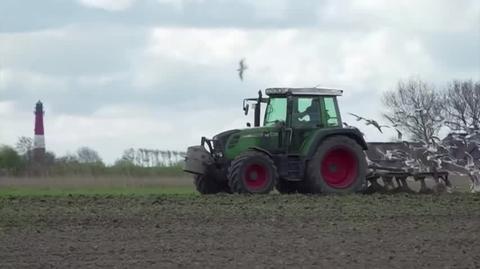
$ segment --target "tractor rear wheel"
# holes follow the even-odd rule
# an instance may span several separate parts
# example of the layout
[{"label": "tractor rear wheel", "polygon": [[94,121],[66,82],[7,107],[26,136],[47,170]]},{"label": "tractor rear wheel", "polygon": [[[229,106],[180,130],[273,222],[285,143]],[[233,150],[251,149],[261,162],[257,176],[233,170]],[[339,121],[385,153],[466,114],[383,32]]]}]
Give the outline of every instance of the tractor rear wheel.
[{"label": "tractor rear wheel", "polygon": [[264,194],[268,193],[272,191],[278,178],[277,169],[272,160],[269,156],[262,152],[252,150],[241,154],[234,159],[231,164],[228,171],[228,176],[230,189],[235,193],[241,193]]},{"label": "tractor rear wheel", "polygon": [[325,139],[319,146],[313,157],[309,162],[305,181],[299,191],[307,193],[352,193],[365,191],[366,183],[366,177],[367,167],[366,158],[362,148],[357,142],[350,138],[345,136],[333,136]]},{"label": "tractor rear wheel", "polygon": [[201,193],[202,194],[215,194],[223,191],[221,185],[213,179],[204,175],[195,175],[194,178],[195,188],[196,186],[197,191]]}]

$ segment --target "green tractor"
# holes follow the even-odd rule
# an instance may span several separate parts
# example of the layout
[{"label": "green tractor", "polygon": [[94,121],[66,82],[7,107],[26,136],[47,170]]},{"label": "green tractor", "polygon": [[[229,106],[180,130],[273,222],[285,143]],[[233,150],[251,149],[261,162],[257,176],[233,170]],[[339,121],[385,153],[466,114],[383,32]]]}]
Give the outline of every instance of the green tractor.
[{"label": "green tractor", "polygon": [[[184,171],[194,174],[194,182],[198,191],[203,194],[212,194],[221,192],[262,194],[271,192],[275,188],[281,193],[351,193],[365,191],[366,185],[367,162],[364,152],[368,147],[360,131],[354,128],[343,128],[337,101],[337,96],[343,95],[341,90],[313,88],[269,88],[264,91],[269,98],[264,98],[260,90],[257,98],[244,99],[243,108],[247,116],[251,104],[254,109],[254,127],[243,129],[229,130],[218,134],[211,139],[202,137],[201,145],[189,147],[186,154]],[[262,104],[266,105],[262,127],[260,121]]]}]

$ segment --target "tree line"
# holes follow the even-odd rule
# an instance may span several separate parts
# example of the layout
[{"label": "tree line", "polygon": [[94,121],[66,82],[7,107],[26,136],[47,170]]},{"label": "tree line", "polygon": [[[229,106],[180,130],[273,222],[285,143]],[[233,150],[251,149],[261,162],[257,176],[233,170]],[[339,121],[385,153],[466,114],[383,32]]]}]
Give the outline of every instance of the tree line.
[{"label": "tree line", "polygon": [[181,174],[181,167],[185,154],[183,151],[149,149],[143,148],[130,148],[125,150],[120,158],[115,161],[113,165],[106,165],[97,151],[89,147],[84,146],[77,149],[75,153],[69,153],[65,155],[57,157],[53,152],[47,151],[41,164],[35,162],[33,158],[33,142],[31,138],[23,136],[18,139],[15,147],[4,145],[0,145],[0,175],[26,176],[30,176],[38,174],[47,175],[103,175],[108,174],[117,175],[119,174],[137,176],[143,176],[168,175],[172,176]]}]

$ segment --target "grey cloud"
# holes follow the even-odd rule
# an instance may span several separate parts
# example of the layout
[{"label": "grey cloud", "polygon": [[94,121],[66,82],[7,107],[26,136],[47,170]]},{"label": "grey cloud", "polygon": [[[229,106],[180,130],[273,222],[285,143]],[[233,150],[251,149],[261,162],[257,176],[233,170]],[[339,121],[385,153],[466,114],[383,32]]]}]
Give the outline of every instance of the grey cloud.
[{"label": "grey cloud", "polygon": [[81,20],[87,21],[93,17],[95,17],[96,12],[87,12],[86,10],[82,9],[74,2],[59,0],[33,1],[23,0],[5,0],[0,2],[0,32],[11,32],[34,31],[47,28],[54,28],[75,22]]},{"label": "grey cloud", "polygon": [[[48,0],[38,1],[16,0],[3,0],[0,4],[0,32],[36,31],[40,29],[55,28],[78,23],[134,25],[139,26],[171,26],[212,28],[217,27],[246,28],[311,28],[322,29],[326,31],[368,31],[382,27],[400,27],[404,24],[411,32],[422,27],[418,24],[423,20],[428,21],[434,17],[444,14],[429,14],[434,16],[409,17],[410,13],[418,12],[414,4],[397,11],[394,4],[389,10],[388,5],[382,3],[383,10],[367,9],[358,10],[348,1],[321,0],[317,1],[304,0],[306,1],[286,0],[286,7],[279,7],[278,2],[272,1],[270,5],[261,6],[254,1],[219,0],[199,1],[181,1],[180,6],[153,0],[136,1],[131,7],[120,11],[109,11],[86,7],[75,0]],[[464,19],[460,11],[478,10],[478,5],[473,1],[457,1],[452,16],[446,19],[450,19],[453,26]],[[436,18],[432,23],[440,24],[446,20]],[[436,5],[453,4],[446,2],[441,2]]]},{"label": "grey cloud", "polygon": [[74,75],[79,76],[93,74],[117,72],[127,68],[131,59],[129,58],[135,50],[143,46],[145,42],[145,31],[141,29],[120,27],[110,27],[90,25],[81,27],[68,27],[42,32],[34,33],[0,34],[0,39],[4,44],[0,46],[0,60],[2,65],[12,68],[27,69],[32,71],[61,76]]},{"label": "grey cloud", "polygon": [[477,32],[468,33],[464,32],[460,33],[437,33],[425,34],[424,43],[426,47],[426,51],[430,54],[431,58],[445,69],[453,73],[469,73],[473,70],[477,70],[477,74],[473,74],[478,79],[480,79],[480,71],[478,70],[480,67],[480,27]]},{"label": "grey cloud", "polygon": [[122,11],[109,11],[84,7],[75,1],[50,0],[38,1],[14,0],[5,0],[0,3],[0,32],[36,31],[41,29],[54,28],[75,23],[113,23],[146,26],[156,25],[171,26],[218,27],[253,28],[305,27],[311,27],[316,25],[316,8],[325,1],[288,1],[284,16],[268,16],[273,12],[279,12],[275,6],[257,10],[251,2],[215,0],[211,1],[185,1],[179,9],[173,5],[152,0],[139,1],[131,7]]}]

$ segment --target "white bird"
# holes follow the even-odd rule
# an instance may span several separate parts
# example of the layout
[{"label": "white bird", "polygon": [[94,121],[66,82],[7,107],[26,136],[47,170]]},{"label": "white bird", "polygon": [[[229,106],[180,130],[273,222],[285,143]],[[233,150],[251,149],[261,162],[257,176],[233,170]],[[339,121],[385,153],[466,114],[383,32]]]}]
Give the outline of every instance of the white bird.
[{"label": "white bird", "polygon": [[367,155],[365,155],[365,156],[367,163],[368,166],[374,165],[375,163],[369,159]]},{"label": "white bird", "polygon": [[465,166],[466,169],[470,171],[474,171],[478,169],[475,164],[474,162],[474,158],[473,157],[470,153],[466,152],[465,152],[467,159],[467,164]]},{"label": "white bird", "polygon": [[385,125],[381,125],[376,121],[372,119],[369,119],[365,118],[353,113],[348,113],[351,115],[355,117],[356,117],[356,121],[361,121],[361,120],[365,121],[365,125],[371,125],[375,127],[381,133],[383,133],[382,128],[390,128],[390,126]]},{"label": "white bird", "polygon": [[420,109],[415,109],[415,112],[420,114],[423,115],[427,114],[427,110],[425,109],[418,108]]},{"label": "white bird", "polygon": [[404,162],[407,167],[411,169],[416,170],[420,168],[420,165],[417,160],[416,160],[412,158],[406,158],[405,162]]}]

